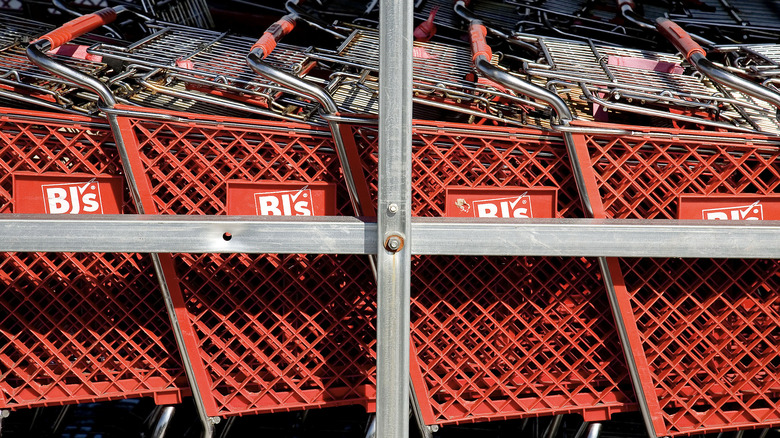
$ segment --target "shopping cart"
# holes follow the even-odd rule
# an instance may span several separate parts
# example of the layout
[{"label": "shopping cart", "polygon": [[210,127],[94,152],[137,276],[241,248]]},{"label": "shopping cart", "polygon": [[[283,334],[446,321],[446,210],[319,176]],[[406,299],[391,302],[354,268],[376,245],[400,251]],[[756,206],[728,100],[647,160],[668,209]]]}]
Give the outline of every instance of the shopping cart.
[{"label": "shopping cart", "polygon": [[[777,287],[780,264],[771,260],[664,260],[603,258],[599,259],[637,397],[650,436],[681,435],[772,427],[777,424],[780,402],[777,391],[778,338],[775,323],[779,315],[772,291]],[[482,74],[520,92],[552,105],[573,163],[573,169],[588,214],[596,218],[699,219],[761,220],[778,218],[776,191],[780,182],[778,136],[620,125],[613,125],[575,120],[565,101],[554,93],[494,67],[487,60],[484,35],[477,22],[472,22],[472,35],[477,67]]]},{"label": "shopping cart", "polygon": [[[775,324],[779,315],[772,291],[778,287],[780,265],[776,260],[622,259],[610,261],[610,272],[630,340],[631,350],[656,435],[661,436],[773,427],[778,424],[780,409],[776,366],[780,343]],[[593,200],[595,217],[664,219],[777,219],[778,160],[780,149],[777,137],[707,133],[699,131],[635,129],[631,135],[583,135],[581,165],[591,183],[587,187]]]},{"label": "shopping cart", "polygon": [[144,13],[150,16],[162,21],[203,28],[214,28],[214,23],[207,2],[203,0],[142,0],[140,1]]},{"label": "shopping cart", "polygon": [[[137,397],[154,397],[158,404],[179,403],[188,389],[147,257],[135,254],[4,253],[0,261],[2,274],[0,367],[3,377],[0,387],[0,406],[5,409],[58,405]],[[110,132],[104,121],[60,113],[29,111],[4,106],[0,120],[0,164],[3,170],[0,180],[0,212],[7,213],[134,213]]]},{"label": "shopping cart", "polygon": [[[716,129],[775,132],[779,129],[775,106],[767,101],[777,101],[777,93],[762,89],[760,94],[748,90],[733,88],[735,80],[723,85],[687,66],[679,55],[597,44],[592,41],[577,41],[516,34],[510,47],[516,49],[499,55],[491,53],[491,62],[554,91],[563,98],[577,117],[591,120],[680,127],[691,126],[709,126]],[[429,112],[422,117],[483,123],[487,120],[507,124],[545,126],[550,113],[534,102],[486,78],[474,76],[465,60],[469,57],[467,49],[442,43],[415,43],[414,62],[417,67],[414,85],[415,102],[433,108],[444,108],[448,112]],[[361,28],[355,30],[341,46],[334,50],[315,50],[310,54],[312,58],[345,66],[328,86],[339,103],[355,109],[374,110],[377,104],[376,72],[378,68],[376,31]],[[466,8],[456,8],[464,18],[477,19]],[[467,110],[474,110],[466,117]]]},{"label": "shopping cart", "polygon": [[[603,421],[615,413],[634,409],[623,362],[594,260],[582,259],[467,257],[415,257],[412,263],[412,379],[425,424],[448,424],[571,413],[579,413],[589,421]],[[416,120],[413,129],[413,215],[473,217],[479,213],[510,217],[575,217],[583,215],[565,150],[559,136],[537,129]],[[460,77],[470,72],[471,55],[467,48],[415,42],[415,101],[432,108],[444,108],[450,113],[493,120],[489,112],[497,106],[478,108],[487,90],[524,105],[527,100]],[[376,34],[368,29],[357,29],[336,51],[311,53],[313,59],[337,63],[359,72],[339,71],[322,91],[330,94],[342,114],[376,113],[375,89],[367,85],[376,69]],[[285,32],[266,31],[248,60],[255,70],[268,77],[283,76],[264,63],[262,57],[272,51],[275,43],[294,28],[295,17],[288,16],[277,25]],[[375,128],[357,125],[352,131],[341,133],[354,136],[370,169],[376,161],[377,135]],[[345,77],[358,78],[348,85]]]},{"label": "shopping cart", "polygon": [[[375,303],[371,265],[364,258],[338,255],[160,254],[152,256],[169,312],[173,317],[177,342],[204,428],[213,428],[213,417],[361,403],[371,410],[375,401],[374,342]],[[33,61],[100,94],[104,111],[121,148],[126,175],[138,210],[150,214],[222,214],[305,215],[368,214],[373,206],[354,141],[341,143],[322,127],[286,121],[260,120],[194,114],[118,103],[110,89],[92,78],[80,76],[44,55],[48,44],[41,39],[27,50]],[[69,38],[73,33],[67,24],[55,33]],[[110,20],[93,14],[90,27]],[[328,121],[337,133],[340,123],[333,117]]]},{"label": "shopping cart", "polygon": [[[613,4],[594,1],[510,1],[498,2],[473,0],[466,2],[474,15],[479,17],[491,34],[501,37],[511,42],[514,34],[519,33],[554,36],[579,40],[586,39],[595,40],[605,44],[615,45],[618,41],[623,45],[650,48],[656,47],[657,42],[632,26],[625,26],[616,19],[618,13]],[[452,8],[453,1],[435,0],[424,0],[415,8],[415,19],[424,20],[429,17],[434,8],[437,8],[434,24],[459,32],[464,21]]]},{"label": "shopping cart", "polygon": [[68,15],[78,17],[95,11],[102,8],[119,6],[129,8],[140,13],[149,18],[160,21],[207,29],[213,28],[215,24],[206,0],[73,0],[69,1],[51,0],[52,6]]},{"label": "shopping cart", "polygon": [[776,44],[734,44],[732,45],[711,45],[708,49],[708,58],[715,62],[717,66],[735,74],[753,81],[762,86],[777,91],[780,77],[780,47]]},{"label": "shopping cart", "polygon": [[[158,404],[177,404],[188,391],[176,349],[146,258],[136,254],[4,253],[0,259],[2,281],[0,331],[3,341],[0,350],[0,407],[10,409],[69,404],[135,397],[153,397]],[[72,84],[50,75],[29,62],[22,48],[53,27],[15,17],[0,21],[0,65],[3,102],[0,135],[0,213],[134,213],[110,130],[103,120],[66,113],[94,111],[94,96],[79,92]],[[99,76],[106,73],[107,65],[60,51],[52,56],[73,68]],[[75,41],[81,44],[94,42],[93,37],[85,36]],[[28,106],[50,110],[46,112],[21,109]]]},{"label": "shopping cart", "polygon": [[761,40],[768,41],[777,41],[778,23],[780,12],[773,2],[767,2],[751,0],[736,2],[730,2],[726,0],[702,0],[704,7],[695,8],[685,7],[679,7],[669,13],[668,17],[695,33],[712,34],[713,38],[719,36],[737,41]]}]

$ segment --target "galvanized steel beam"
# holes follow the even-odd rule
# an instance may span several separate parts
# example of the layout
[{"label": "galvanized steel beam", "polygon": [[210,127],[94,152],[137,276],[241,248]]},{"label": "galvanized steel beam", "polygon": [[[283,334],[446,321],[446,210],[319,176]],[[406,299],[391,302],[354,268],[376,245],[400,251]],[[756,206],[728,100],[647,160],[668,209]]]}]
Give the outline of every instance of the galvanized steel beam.
[{"label": "galvanized steel beam", "polygon": [[[374,254],[378,252],[378,228],[376,223],[348,217],[286,217],[107,215],[95,216],[2,214],[0,218],[0,251],[30,252],[255,253]],[[412,218],[411,223],[411,255],[428,255],[543,256],[729,258],[755,258],[780,259],[780,221],[722,221],[578,219],[482,219]]]},{"label": "galvanized steel beam", "polygon": [[377,438],[405,438],[409,436],[410,381],[409,372],[411,228],[412,94],[413,1],[409,0],[380,1],[379,28],[379,115],[377,249]]}]

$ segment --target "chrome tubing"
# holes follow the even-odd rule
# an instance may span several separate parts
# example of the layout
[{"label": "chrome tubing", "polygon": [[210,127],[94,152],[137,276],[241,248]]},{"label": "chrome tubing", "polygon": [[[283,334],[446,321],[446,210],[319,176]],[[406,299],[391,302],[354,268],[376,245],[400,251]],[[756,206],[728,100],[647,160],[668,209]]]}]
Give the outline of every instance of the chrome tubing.
[{"label": "chrome tubing", "polygon": [[[323,89],[291,74],[281,71],[263,61],[263,48],[255,48],[247,56],[247,63],[254,71],[265,78],[291,89],[302,95],[313,99],[320,103],[327,115],[338,115],[338,106],[330,95]],[[340,130],[340,125],[337,119],[329,118],[327,121],[330,127],[341,163],[351,202],[356,215],[364,215],[364,209],[369,206],[363,206],[357,195],[357,188],[352,175],[352,170],[349,163],[345,146],[343,140],[339,134]],[[362,172],[362,168],[356,170]]]},{"label": "chrome tubing", "polygon": [[780,118],[780,94],[774,92],[769,89],[748,80],[732,74],[720,68],[700,53],[692,53],[689,59],[700,72],[715,82],[732,88],[757,99],[765,101],[771,104],[777,108],[776,117]]}]

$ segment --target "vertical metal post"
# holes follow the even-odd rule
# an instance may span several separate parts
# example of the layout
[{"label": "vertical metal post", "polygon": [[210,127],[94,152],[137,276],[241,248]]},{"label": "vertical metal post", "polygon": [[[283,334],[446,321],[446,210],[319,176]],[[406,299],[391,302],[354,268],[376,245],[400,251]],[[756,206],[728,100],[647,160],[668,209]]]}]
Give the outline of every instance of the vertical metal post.
[{"label": "vertical metal post", "polygon": [[410,324],[410,281],[411,247],[410,242],[411,194],[412,58],[412,0],[382,0],[380,4],[379,134],[378,203],[378,246],[377,269],[378,276],[377,365],[377,438],[406,438],[409,434],[409,348]]}]

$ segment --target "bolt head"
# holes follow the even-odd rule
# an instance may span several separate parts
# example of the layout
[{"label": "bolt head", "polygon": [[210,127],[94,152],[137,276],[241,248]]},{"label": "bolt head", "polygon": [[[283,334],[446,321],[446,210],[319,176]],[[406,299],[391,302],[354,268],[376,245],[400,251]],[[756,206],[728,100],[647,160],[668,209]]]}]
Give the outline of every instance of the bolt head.
[{"label": "bolt head", "polygon": [[388,211],[391,213],[397,213],[399,209],[398,205],[393,203],[388,206]]},{"label": "bolt head", "polygon": [[404,245],[404,241],[402,236],[397,235],[391,235],[385,240],[384,245],[385,249],[392,252],[399,252]]}]

